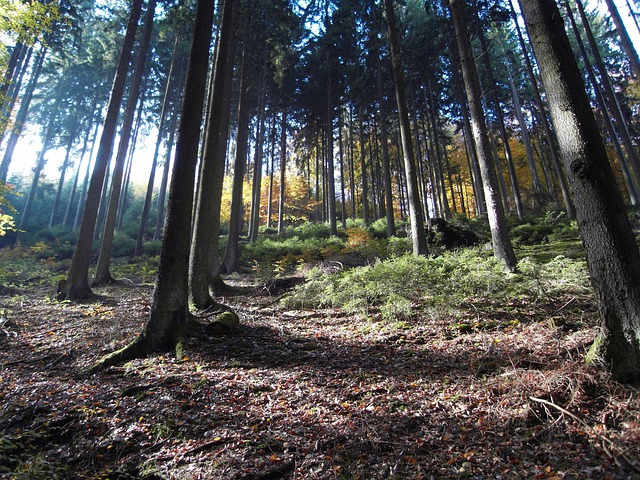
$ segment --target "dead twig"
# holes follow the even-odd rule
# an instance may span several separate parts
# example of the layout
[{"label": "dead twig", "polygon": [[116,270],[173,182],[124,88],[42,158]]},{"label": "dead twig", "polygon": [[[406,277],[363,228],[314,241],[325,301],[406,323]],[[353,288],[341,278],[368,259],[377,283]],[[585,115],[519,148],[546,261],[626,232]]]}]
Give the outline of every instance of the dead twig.
[{"label": "dead twig", "polygon": [[572,418],[585,428],[590,433],[600,439],[604,452],[619,466],[629,468],[638,473],[640,473],[640,468],[635,461],[629,458],[625,453],[621,451],[612,440],[597,432],[596,432],[594,428],[584,420],[568,410],[548,400],[530,396],[529,400],[549,406]]}]

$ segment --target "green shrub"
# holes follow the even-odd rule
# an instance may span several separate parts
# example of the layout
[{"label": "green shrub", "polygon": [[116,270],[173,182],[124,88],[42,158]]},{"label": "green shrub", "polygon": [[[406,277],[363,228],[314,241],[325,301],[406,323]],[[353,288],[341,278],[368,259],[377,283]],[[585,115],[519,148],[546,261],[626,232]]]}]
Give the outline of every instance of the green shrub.
[{"label": "green shrub", "polygon": [[155,256],[160,254],[161,249],[162,241],[158,239],[159,240],[154,240],[148,241],[143,243],[142,249],[144,254],[150,256]]},{"label": "green shrub", "polygon": [[589,287],[585,262],[560,256],[545,264],[537,264],[529,258],[521,260],[518,274],[506,274],[500,262],[482,248],[468,248],[453,252],[444,252],[441,256],[433,257],[406,255],[377,262],[372,265],[334,273],[324,273],[316,269],[309,274],[306,283],[298,287],[283,300],[286,306],[311,308],[328,307],[339,307],[351,311],[365,310],[373,306],[379,306],[383,317],[407,317],[414,302],[453,308],[470,299],[484,299],[510,301],[514,298],[526,296],[534,299],[553,294],[584,293]]},{"label": "green shrub", "polygon": [[111,255],[114,257],[121,257],[126,256],[133,255],[135,249],[135,245],[136,241],[124,233],[119,231],[114,233]]}]

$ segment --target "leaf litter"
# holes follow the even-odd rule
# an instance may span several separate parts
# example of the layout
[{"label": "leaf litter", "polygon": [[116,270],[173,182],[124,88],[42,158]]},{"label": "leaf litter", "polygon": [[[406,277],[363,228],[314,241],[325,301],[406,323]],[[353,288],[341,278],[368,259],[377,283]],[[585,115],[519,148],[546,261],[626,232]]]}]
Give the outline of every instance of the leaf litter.
[{"label": "leaf litter", "polygon": [[417,306],[413,318],[399,322],[385,320],[373,309],[356,316],[337,309],[283,311],[264,288],[244,286],[222,300],[241,315],[241,327],[237,334],[214,338],[195,336],[188,341],[188,358],[179,362],[169,354],[137,360],[87,377],[81,373],[102,355],[122,346],[141,329],[149,315],[151,287],[115,285],[101,289],[99,301],[85,304],[56,303],[38,288],[0,297],[2,362],[0,368],[0,478],[38,479],[384,479],[468,478],[473,479],[616,479],[637,478],[640,453],[640,404],[636,389],[613,382],[600,366],[585,366],[584,356],[595,335],[593,298],[587,295],[531,305],[519,300],[510,305],[474,304],[466,318],[431,317]]}]

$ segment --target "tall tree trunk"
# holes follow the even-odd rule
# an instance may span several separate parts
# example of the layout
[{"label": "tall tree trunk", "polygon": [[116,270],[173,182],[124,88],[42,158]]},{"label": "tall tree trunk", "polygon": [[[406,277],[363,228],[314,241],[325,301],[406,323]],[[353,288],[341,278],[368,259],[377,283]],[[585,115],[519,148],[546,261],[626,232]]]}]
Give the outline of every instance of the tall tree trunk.
[{"label": "tall tree trunk", "polygon": [[64,159],[61,168],[60,178],[59,179],[55,197],[49,222],[49,229],[56,223],[56,219],[57,213],[59,207],[66,174],[66,172],[69,166],[69,162],[71,149],[75,140],[76,132],[70,132],[68,140]]},{"label": "tall tree trunk", "polygon": [[245,18],[245,37],[240,68],[240,92],[238,102],[237,117],[236,145],[234,162],[229,224],[229,230],[223,259],[221,263],[221,273],[231,273],[237,270],[240,256],[239,243],[243,217],[243,191],[249,147],[250,111],[253,106],[249,93],[250,77],[250,66],[249,59],[251,47],[249,23],[250,16],[248,14]]},{"label": "tall tree trunk", "polygon": [[153,297],[150,316],[141,334],[127,346],[100,360],[91,370],[95,371],[120,362],[143,356],[155,351],[168,351],[175,348],[177,357],[181,357],[181,340],[191,327],[193,320],[189,313],[188,296],[189,250],[195,174],[204,102],[213,19],[212,4],[207,0],[197,0],[196,17],[187,74],[181,120],[177,137],[176,153],[170,190],[168,207],[158,270]]},{"label": "tall tree trunk", "polygon": [[62,224],[63,226],[67,226],[71,211],[72,205],[75,205],[75,197],[82,167],[88,147],[91,135],[91,120],[95,114],[97,106],[97,97],[95,97],[91,113],[87,118],[87,123],[83,143],[77,168],[74,177],[72,188],[68,199]]},{"label": "tall tree trunk", "polygon": [[515,27],[525,64],[530,85],[533,90],[533,97],[540,114],[541,123],[543,127],[545,138],[548,146],[551,159],[558,181],[560,187],[567,216],[571,219],[575,218],[575,209],[571,199],[569,190],[556,149],[556,139],[551,129],[544,106],[538,85],[529,56],[529,55],[513,4],[513,0],[509,0],[509,5],[513,22]]},{"label": "tall tree trunk", "polygon": [[279,189],[278,224],[278,233],[281,234],[284,229],[284,211],[286,195],[285,194],[285,189],[287,157],[287,107],[285,103],[282,114],[281,127],[280,152],[280,176]]},{"label": "tall tree trunk", "polygon": [[391,173],[389,155],[387,125],[387,106],[384,98],[382,76],[382,64],[379,50],[375,54],[377,70],[376,77],[377,98],[379,106],[380,138],[381,136],[383,177],[384,181],[385,207],[385,215],[387,226],[387,236],[391,237],[396,235],[393,202],[393,196],[391,178]]},{"label": "tall tree trunk", "polygon": [[265,94],[262,90],[264,85],[264,77],[266,71],[263,66],[263,72],[261,76],[259,92],[260,97],[258,105],[258,115],[256,121],[256,140],[254,148],[253,174],[252,183],[252,195],[250,219],[249,230],[249,240],[251,244],[257,241],[260,217],[261,191],[262,178],[264,133],[265,131],[266,114],[264,110]]},{"label": "tall tree trunk", "polygon": [[426,233],[420,203],[414,152],[407,106],[397,30],[393,2],[392,0],[384,0],[387,23],[389,43],[399,120],[403,154],[407,185],[407,195],[411,228],[411,236],[414,255],[421,255],[427,253]]},{"label": "tall tree trunk", "polygon": [[73,226],[73,231],[77,231],[79,227],[81,219],[81,215],[83,210],[90,178],[91,168],[94,150],[97,143],[98,132],[99,128],[99,121],[94,119],[95,123],[93,135],[91,148],[86,168],[81,192],[75,214]]},{"label": "tall tree trunk", "polygon": [[369,189],[367,175],[367,171],[365,153],[365,142],[363,117],[362,113],[358,115],[359,127],[359,142],[360,162],[362,190],[361,197],[363,212],[362,217],[366,226],[370,223],[369,202]]},{"label": "tall tree trunk", "polygon": [[535,201],[536,205],[541,206],[543,203],[543,189],[537,170],[527,126],[524,116],[522,112],[522,108],[518,92],[514,83],[509,65],[506,65],[510,87],[514,104],[514,108],[520,127],[521,134],[524,145],[528,163],[532,176],[532,182],[534,186],[534,190],[536,197]]},{"label": "tall tree trunk", "polygon": [[460,0],[450,0],[450,8],[454,25],[467,97],[471,118],[472,131],[475,142],[482,177],[488,216],[492,237],[494,254],[499,261],[503,262],[508,270],[515,271],[517,265],[517,261],[510,241],[507,222],[497,190],[497,182],[490,156],[488,134],[481,102],[478,75],[471,50],[464,9],[464,3]]},{"label": "tall tree trunk", "polygon": [[531,40],[551,107],[551,112],[557,131],[564,168],[574,196],[578,224],[585,248],[591,281],[602,318],[603,334],[595,344],[600,346],[616,380],[636,383],[640,378],[640,254],[607,157],[580,73],[565,31],[565,26],[554,0],[521,0],[521,8],[530,33]]},{"label": "tall tree trunk", "polygon": [[[490,61],[489,52],[485,37],[481,29],[479,29],[478,34],[482,50],[482,58],[483,58],[489,83],[489,95],[493,104],[502,143],[512,192],[517,216],[521,219],[524,215],[524,208],[521,196],[519,183],[509,142],[509,138],[506,130],[503,112],[496,90],[496,82],[493,73],[493,69]],[[534,187],[538,194],[539,183],[534,181]]]},{"label": "tall tree trunk", "polygon": [[150,43],[156,4],[156,0],[150,0],[148,4],[144,22],[144,32],[133,76],[122,126],[120,132],[120,137],[111,186],[111,190],[99,250],[98,260],[93,282],[94,286],[112,283],[114,280],[110,273],[110,261],[121,190],[122,189],[124,168],[128,148],[133,148],[133,145],[129,145],[131,136],[133,123],[140,94],[145,66]]},{"label": "tall tree trunk", "polygon": [[596,66],[600,74],[600,84],[603,87],[605,100],[608,102],[610,112],[618,128],[617,128],[634,173],[634,179],[637,186],[640,181],[640,159],[636,152],[623,115],[617,102],[616,95],[611,84],[610,78],[600,54],[598,46],[589,23],[581,0],[575,0],[582,22],[582,26],[586,33],[587,37]]},{"label": "tall tree trunk", "polygon": [[613,0],[605,0],[605,2],[609,11],[620,39],[620,42],[629,60],[629,63],[634,76],[640,80],[640,60],[618,10]]},{"label": "tall tree trunk", "polygon": [[42,68],[46,54],[47,48],[43,47],[39,54],[32,71],[30,78],[20,102],[20,107],[16,116],[15,122],[10,134],[0,167],[0,181],[6,181],[9,167],[11,163],[14,151],[17,143],[24,129],[29,111],[30,106],[33,96]]},{"label": "tall tree trunk", "polygon": [[327,173],[326,177],[327,181],[327,190],[326,196],[328,204],[328,215],[330,235],[334,236],[337,235],[336,201],[335,190],[335,175],[334,152],[334,136],[333,113],[333,101],[332,70],[330,66],[330,60],[328,52],[327,55],[327,64],[326,79],[327,83],[326,87],[327,91],[327,113],[326,120],[327,152],[326,157]]},{"label": "tall tree trunk", "polygon": [[16,246],[20,244],[24,232],[26,228],[31,215],[41,173],[46,163],[46,154],[50,146],[53,136],[53,129],[50,125],[41,150],[38,156],[34,170],[34,174],[29,192],[21,218],[14,245]]},{"label": "tall tree trunk", "polygon": [[93,296],[88,280],[88,273],[93,239],[100,202],[100,196],[112,150],[118,116],[124,92],[125,83],[141,9],[142,0],[134,0],[129,18],[121,52],[108,105],[99,147],[83,211],[77,242],[65,285],[58,294],[58,299],[79,300],[89,298]]},{"label": "tall tree trunk", "polygon": [[639,203],[640,199],[637,184],[629,168],[628,162],[622,151],[621,146],[610,115],[607,109],[607,103],[604,97],[600,83],[597,80],[579,29],[569,3],[565,0],[564,6],[570,21],[574,35],[584,62],[588,77],[592,85],[595,95],[596,101],[600,108],[601,114],[604,119],[604,124],[613,145],[620,164],[623,176],[631,204],[635,206]]},{"label": "tall tree trunk", "polygon": [[146,233],[154,188],[157,167],[160,147],[166,131],[167,116],[169,112],[171,95],[171,89],[175,87],[175,79],[174,77],[176,62],[178,58],[177,48],[179,43],[179,36],[176,35],[174,42],[172,57],[167,76],[160,116],[158,128],[158,132],[152,161],[151,170],[147,186],[140,223],[136,239],[136,245],[134,251],[134,256],[141,255],[144,237]]},{"label": "tall tree trunk", "polygon": [[234,26],[239,0],[225,0],[222,9],[221,26],[216,53],[212,85],[209,97],[207,117],[208,123],[199,175],[200,186],[197,197],[190,257],[189,278],[189,287],[192,304],[197,308],[204,309],[216,304],[209,292],[209,288],[219,274],[218,247],[220,197],[228,134],[228,105],[225,101],[229,87],[228,73],[233,69],[233,57],[235,38]]}]

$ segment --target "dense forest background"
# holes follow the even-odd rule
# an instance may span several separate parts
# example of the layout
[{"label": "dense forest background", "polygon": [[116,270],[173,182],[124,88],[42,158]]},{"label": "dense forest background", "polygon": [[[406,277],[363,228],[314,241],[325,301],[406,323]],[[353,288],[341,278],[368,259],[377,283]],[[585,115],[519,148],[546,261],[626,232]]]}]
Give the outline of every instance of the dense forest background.
[{"label": "dense forest background", "polygon": [[639,0],[481,0],[417,1],[333,0],[41,1],[0,0],[0,344],[6,353],[0,368],[0,478],[239,478],[633,478],[639,474],[640,284],[640,162],[638,158],[640,93]]}]

